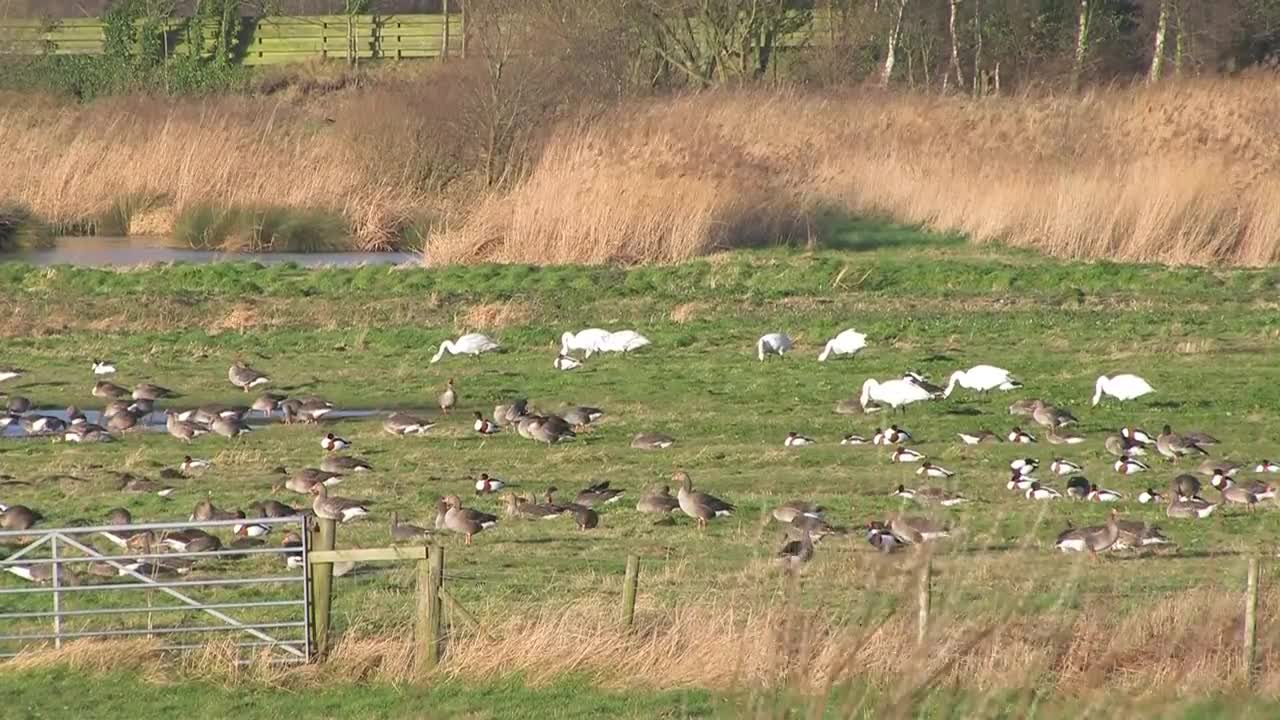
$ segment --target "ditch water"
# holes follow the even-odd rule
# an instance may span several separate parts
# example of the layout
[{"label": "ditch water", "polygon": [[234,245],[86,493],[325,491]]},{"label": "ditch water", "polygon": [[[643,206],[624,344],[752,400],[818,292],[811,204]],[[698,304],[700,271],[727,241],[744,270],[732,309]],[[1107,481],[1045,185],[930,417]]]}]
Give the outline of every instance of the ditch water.
[{"label": "ditch water", "polygon": [[[361,419],[386,416],[394,410],[370,409],[344,409],[331,411],[319,424],[324,425],[340,420]],[[136,427],[148,432],[166,432],[166,417],[163,409],[158,409],[140,420]],[[256,412],[245,415],[244,421],[254,428],[281,423],[281,417],[278,412],[269,417]],[[0,432],[0,437],[18,438],[23,437],[39,437],[29,435],[22,430],[19,423],[15,421]],[[68,417],[67,411],[63,409],[39,408],[28,413],[54,417],[66,421]],[[100,410],[82,410],[88,422],[103,425]],[[429,417],[433,414],[426,410],[401,408],[397,411]],[[61,438],[63,433],[59,432],[51,435]]]},{"label": "ditch water", "polygon": [[196,264],[227,261],[255,262],[265,264],[291,263],[308,267],[331,266],[355,266],[369,264],[417,264],[422,258],[416,253],[394,252],[235,253],[195,250],[175,244],[170,237],[91,237],[58,237],[51,248],[0,253],[0,261],[17,261],[41,266],[64,265],[87,267],[127,267],[158,263],[184,262]]}]

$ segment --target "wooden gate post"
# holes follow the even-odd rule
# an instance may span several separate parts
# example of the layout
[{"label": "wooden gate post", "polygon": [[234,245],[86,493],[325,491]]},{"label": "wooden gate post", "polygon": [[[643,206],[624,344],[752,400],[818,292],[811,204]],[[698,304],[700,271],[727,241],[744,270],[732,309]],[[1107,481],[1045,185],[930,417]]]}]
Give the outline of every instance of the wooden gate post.
[{"label": "wooden gate post", "polygon": [[916,640],[917,646],[924,646],[928,630],[930,612],[932,563],[931,557],[926,557],[921,568],[917,586],[918,606],[918,614]]},{"label": "wooden gate post", "polygon": [[627,556],[624,583],[622,618],[624,626],[629,627],[633,626],[638,583],[639,565],[639,559],[637,555],[632,554]]},{"label": "wooden gate post", "polygon": [[441,658],[442,632],[442,613],[441,592],[444,562],[443,549],[437,544],[432,544],[429,548],[427,558],[419,563],[419,580],[417,638],[419,648],[418,657],[419,669],[433,670],[439,663]]},{"label": "wooden gate post", "polygon": [[1256,621],[1260,574],[1259,560],[1256,556],[1248,559],[1248,566],[1245,615],[1243,656],[1246,682],[1251,685],[1254,679],[1256,639]]},{"label": "wooden gate post", "polygon": [[[333,563],[315,563],[311,568],[312,576],[312,611],[313,633],[317,657],[323,659],[330,648],[328,643],[331,615]],[[311,547],[317,550],[330,551],[335,549],[336,520],[317,518],[316,534]]]}]

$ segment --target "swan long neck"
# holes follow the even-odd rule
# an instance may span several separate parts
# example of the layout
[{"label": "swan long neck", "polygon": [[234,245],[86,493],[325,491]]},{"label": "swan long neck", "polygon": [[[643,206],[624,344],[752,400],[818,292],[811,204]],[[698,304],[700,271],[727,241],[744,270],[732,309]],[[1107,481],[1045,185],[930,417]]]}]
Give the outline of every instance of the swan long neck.
[{"label": "swan long neck", "polygon": [[449,340],[445,340],[441,344],[436,353],[430,361],[430,363],[438,362],[443,356],[446,351],[452,353],[454,349],[453,343]]},{"label": "swan long neck", "polygon": [[863,385],[860,399],[860,403],[864,409],[865,409],[871,399],[871,394],[874,388],[878,387],[878,383],[872,378],[870,378],[865,381]]},{"label": "swan long neck", "polygon": [[943,394],[943,398],[948,398],[953,391],[960,380],[966,376],[963,370],[956,370],[951,376],[948,384]]},{"label": "swan long neck", "polygon": [[760,338],[757,343],[758,359],[761,361],[763,361],[765,357],[765,347],[766,343],[764,338]]},{"label": "swan long neck", "polygon": [[1098,378],[1095,384],[1095,391],[1091,403],[1095,407],[1099,402],[1108,380],[1107,376],[1103,375]]},{"label": "swan long neck", "polygon": [[835,344],[835,340],[830,340],[826,345],[824,349],[817,358],[821,362],[825,361],[830,355],[833,351],[833,347]]}]

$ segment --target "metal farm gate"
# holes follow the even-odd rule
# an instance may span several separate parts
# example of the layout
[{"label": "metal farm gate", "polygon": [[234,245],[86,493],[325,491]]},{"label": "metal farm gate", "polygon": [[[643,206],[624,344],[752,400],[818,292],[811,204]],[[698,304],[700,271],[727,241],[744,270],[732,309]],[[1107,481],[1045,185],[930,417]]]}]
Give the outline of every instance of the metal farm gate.
[{"label": "metal farm gate", "polygon": [[[270,662],[305,663],[312,655],[311,604],[310,539],[301,516],[283,518],[164,523],[0,531],[0,547],[15,548],[0,564],[0,659],[43,647],[61,648],[66,641],[84,638],[149,638],[162,643],[158,649],[175,652],[204,649],[214,642],[230,642],[242,663],[270,652]],[[263,543],[228,544],[203,542],[218,547],[186,548],[184,530],[197,529],[215,536],[230,532],[243,523],[267,529]],[[296,529],[300,544],[281,545],[280,538],[287,529]]]}]

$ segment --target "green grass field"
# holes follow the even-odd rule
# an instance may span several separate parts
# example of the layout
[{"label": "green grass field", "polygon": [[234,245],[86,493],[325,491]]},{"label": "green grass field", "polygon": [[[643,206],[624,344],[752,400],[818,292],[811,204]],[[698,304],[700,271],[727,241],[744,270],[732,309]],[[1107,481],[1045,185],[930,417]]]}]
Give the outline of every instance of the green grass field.
[{"label": "green grass field", "polygon": [[[741,251],[683,265],[632,268],[524,267],[316,270],[243,264],[157,267],[125,272],[1,265],[1,360],[30,372],[0,388],[48,407],[100,407],[90,395],[92,357],[115,359],[121,384],[152,381],[184,393],[172,406],[250,401],[226,382],[226,368],[238,356],[273,376],[275,391],[323,396],[343,408],[432,410],[447,378],[457,380],[462,408],[425,437],[391,438],[373,417],[316,427],[272,425],[234,443],[206,436],[187,448],[163,433],[137,433],[102,447],[8,437],[0,443],[0,471],[31,484],[0,486],[0,502],[28,504],[46,514],[45,527],[101,518],[107,508],[123,505],[139,520],[182,520],[203,496],[228,509],[269,496],[276,467],[318,466],[323,432],[338,432],[377,470],[339,485],[336,494],[374,501],[373,518],[340,528],[338,547],[383,547],[390,513],[429,526],[437,497],[457,492],[472,506],[497,512],[500,501],[469,492],[482,470],[535,494],[554,484],[566,500],[590,481],[608,479],[628,495],[603,511],[599,530],[579,533],[568,519],[535,523],[508,519],[464,549],[460,538],[444,536],[450,589],[506,652],[552,620],[596,638],[615,616],[626,555],[643,557],[639,616],[643,628],[702,611],[749,635],[763,612],[784,605],[785,583],[770,561],[782,538],[767,512],[782,501],[805,497],[824,504],[833,523],[855,528],[901,508],[891,489],[925,483],[882,448],[840,446],[841,436],[895,422],[913,431],[916,448],[958,474],[947,484],[975,502],[934,513],[957,530],[935,553],[933,622],[942,658],[988,657],[951,663],[911,683],[941,694],[908,700],[931,717],[1071,715],[1072,697],[1085,688],[1112,688],[1138,699],[1180,684],[1186,717],[1243,716],[1246,699],[1202,699],[1239,688],[1239,667],[1197,665],[1198,658],[1237,658],[1233,636],[1247,555],[1274,556],[1280,516],[1269,502],[1253,514],[1228,508],[1203,521],[1173,521],[1133,497],[1198,464],[1153,462],[1151,472],[1125,477],[1113,472],[1101,438],[1125,424],[1207,431],[1224,441],[1210,452],[1248,465],[1279,454],[1276,294],[1280,272],[1070,263],[865,222],[850,224],[831,249]],[[567,662],[558,643],[486,667],[481,647],[459,652],[457,687],[422,691],[455,703],[487,697],[477,686],[520,672],[541,688],[530,703],[560,704],[559,671],[605,689],[577,692],[566,713],[636,716],[786,715],[745,700],[725,711],[709,698],[789,674],[744,655],[738,666],[712,667],[749,647],[727,643],[689,668],[641,672],[586,657]],[[880,634],[844,651],[859,659],[823,686],[838,697],[843,681],[895,688],[892,669],[916,653],[892,634],[914,623],[913,554],[881,557],[856,533],[824,540],[802,578],[797,610],[821,621],[824,643],[850,632]],[[1056,455],[1075,460],[1098,485],[1126,493],[1125,516],[1158,523],[1176,546],[1090,561],[1056,554],[1052,541],[1067,524],[1101,523],[1107,507],[1066,501],[1034,504],[1004,489],[1010,458],[1038,456],[1042,482],[1065,489],[1046,467]],[[952,370],[982,363],[1008,368],[1026,383],[1025,389],[981,398],[965,390],[894,417],[835,415],[833,403],[856,394],[865,377],[892,378],[911,368],[943,383]],[[334,621],[347,638],[395,636],[411,623],[416,575],[409,566],[377,566],[338,580]],[[471,412],[520,396],[546,412],[574,404],[599,405],[609,415],[573,443],[546,448],[507,433],[484,439],[470,430]],[[1003,434],[1020,421],[1005,408],[1025,396],[1073,408],[1089,441],[1081,446],[961,445],[956,432],[984,428]],[[697,486],[739,506],[701,536],[686,517],[662,526],[632,508],[641,489],[666,482],[676,468],[688,471]],[[570,374],[552,369],[560,332],[594,326],[638,329],[654,343],[633,355],[595,357]],[[106,471],[127,470],[153,477],[189,453],[216,463],[168,498],[115,492]],[[1095,377],[1119,371],[1142,374],[1158,392],[1131,404],[1088,407]],[[484,323],[506,352],[427,365],[437,343]],[[868,334],[869,347],[854,359],[815,361],[824,341],[849,326]],[[798,346],[785,360],[756,361],[754,340],[771,331],[787,331]],[[1143,618],[1189,609],[1170,651]],[[641,431],[666,432],[679,440],[668,452],[633,451],[628,438]],[[1266,615],[1260,625],[1264,688],[1280,677],[1268,660],[1278,626]],[[997,629],[1005,650],[965,646],[965,632]],[[196,571],[275,572],[265,559]],[[815,447],[784,449],[782,440],[792,429],[818,439]],[[47,597],[5,598],[6,608],[46,610]],[[952,690],[988,698],[979,707],[938,701]],[[281,593],[279,588],[254,588],[219,594],[219,599]],[[1014,701],[993,703],[985,693],[1029,688]],[[1097,654],[1080,650],[1082,629],[1096,632]],[[330,695],[317,695],[317,715],[338,714]],[[127,600],[83,594],[74,603],[106,605]],[[862,694],[847,707],[876,708],[882,696]],[[630,686],[644,688],[642,701],[610,699]],[[55,675],[31,675],[34,688],[61,682]],[[1016,639],[1020,660],[1001,660]],[[389,716],[445,716],[405,709]]]}]

